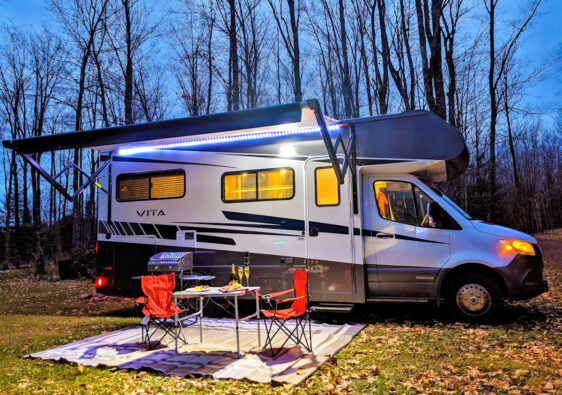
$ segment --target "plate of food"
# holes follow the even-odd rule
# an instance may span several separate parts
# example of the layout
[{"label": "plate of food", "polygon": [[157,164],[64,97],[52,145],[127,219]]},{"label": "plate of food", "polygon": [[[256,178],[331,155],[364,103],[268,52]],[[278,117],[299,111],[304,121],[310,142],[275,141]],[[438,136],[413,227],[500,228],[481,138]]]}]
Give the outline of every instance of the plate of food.
[{"label": "plate of food", "polygon": [[194,287],[186,289],[187,292],[204,292],[212,290],[210,289],[212,288],[208,285],[199,285]]},{"label": "plate of food", "polygon": [[245,290],[246,288],[239,283],[237,282],[230,282],[229,284],[218,289],[222,292],[233,292]]}]

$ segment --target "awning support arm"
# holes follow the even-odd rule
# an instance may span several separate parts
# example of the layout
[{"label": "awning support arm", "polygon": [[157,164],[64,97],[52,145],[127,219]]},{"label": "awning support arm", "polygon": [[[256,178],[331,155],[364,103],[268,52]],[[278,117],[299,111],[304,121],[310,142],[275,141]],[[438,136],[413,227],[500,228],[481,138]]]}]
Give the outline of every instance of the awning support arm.
[{"label": "awning support arm", "polygon": [[[344,184],[346,173],[349,167],[355,167],[356,162],[354,158],[355,156],[355,129],[350,127],[350,134],[346,144],[343,143],[341,131],[337,136],[335,146],[333,144],[321,110],[320,102],[316,99],[306,101],[306,106],[313,110],[322,137],[331,163],[336,175],[339,184]],[[342,166],[340,167],[337,155],[337,151],[340,146],[340,144],[344,155]],[[355,169],[353,168],[351,173],[355,173]]]},{"label": "awning support arm", "polygon": [[[89,186],[96,181],[101,173],[111,162],[111,158],[96,170],[92,176],[88,176],[81,168],[74,163],[69,164],[53,178],[37,161],[36,162],[30,154],[21,154],[24,160],[51,184],[56,189],[69,201],[73,201],[78,196]],[[71,196],[67,191],[56,179],[63,173],[73,167],[74,167],[88,178],[84,184]],[[103,191],[107,193],[107,191],[99,186]]]},{"label": "awning support arm", "polygon": [[22,154],[23,159],[33,168],[41,175],[56,189],[69,201],[73,201],[73,197],[65,190],[63,186],[56,181],[49,173],[45,171],[45,169],[41,167],[39,163],[38,163],[28,154]]},{"label": "awning support arm", "polygon": [[[88,173],[87,173],[81,168],[76,164],[73,162],[71,162],[65,166],[54,178],[57,179],[63,174],[71,168],[73,167],[76,169],[86,177],[89,179],[91,178]],[[97,185],[101,190],[107,194],[108,194],[108,191],[103,188],[100,183],[96,183],[96,187]],[[103,168],[107,167],[104,163]],[[92,177],[96,176],[94,174]]]}]

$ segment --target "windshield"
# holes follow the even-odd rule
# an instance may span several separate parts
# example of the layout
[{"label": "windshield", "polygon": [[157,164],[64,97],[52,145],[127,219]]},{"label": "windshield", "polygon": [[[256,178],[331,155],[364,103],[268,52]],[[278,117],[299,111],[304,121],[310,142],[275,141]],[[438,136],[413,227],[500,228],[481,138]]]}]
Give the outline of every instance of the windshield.
[{"label": "windshield", "polygon": [[441,198],[444,200],[454,209],[466,219],[469,220],[473,219],[471,217],[471,216],[462,209],[444,194],[441,194]]},{"label": "windshield", "polygon": [[466,219],[468,220],[472,220],[473,218],[449,198],[441,191],[438,189],[434,187],[429,187],[437,194],[456,211]]}]

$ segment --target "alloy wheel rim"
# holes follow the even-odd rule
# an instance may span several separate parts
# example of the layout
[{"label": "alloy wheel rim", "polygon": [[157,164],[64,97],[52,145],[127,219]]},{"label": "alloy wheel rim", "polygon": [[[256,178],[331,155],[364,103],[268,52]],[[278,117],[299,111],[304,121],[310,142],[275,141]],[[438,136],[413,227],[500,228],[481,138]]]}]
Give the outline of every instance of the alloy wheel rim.
[{"label": "alloy wheel rim", "polygon": [[491,307],[491,296],[488,290],[482,285],[470,283],[462,286],[457,292],[456,299],[457,306],[466,314],[472,316],[481,316],[487,313]]}]

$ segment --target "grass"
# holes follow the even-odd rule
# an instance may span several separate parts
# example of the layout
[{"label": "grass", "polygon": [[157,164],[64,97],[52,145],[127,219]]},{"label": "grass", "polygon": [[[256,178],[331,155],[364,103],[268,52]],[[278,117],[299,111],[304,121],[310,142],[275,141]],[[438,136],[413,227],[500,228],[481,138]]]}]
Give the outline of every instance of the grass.
[{"label": "grass", "polygon": [[560,393],[562,389],[562,293],[560,287],[562,280],[562,230],[539,235],[545,258],[545,270],[551,289],[548,293],[530,301],[511,303],[498,324],[492,326],[460,324],[446,321],[431,307],[403,305],[375,306],[358,312],[357,318],[368,325],[350,344],[298,387],[265,385],[241,381],[226,381],[202,377],[172,378],[156,373],[90,367],[73,364],[24,359],[23,355],[138,323],[133,300],[126,298],[85,297],[94,292],[93,283],[86,281],[31,281],[24,270],[12,270],[0,274],[0,393],[170,393],[199,391],[205,393],[401,393],[468,393],[489,392],[510,394],[527,393]]}]

